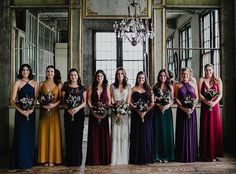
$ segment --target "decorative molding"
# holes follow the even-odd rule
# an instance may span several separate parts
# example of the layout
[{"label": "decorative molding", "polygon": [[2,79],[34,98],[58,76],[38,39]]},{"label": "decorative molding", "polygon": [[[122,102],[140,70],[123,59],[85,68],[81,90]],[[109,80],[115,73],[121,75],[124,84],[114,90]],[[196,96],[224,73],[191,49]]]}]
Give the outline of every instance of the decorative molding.
[{"label": "decorative molding", "polygon": [[[100,1],[94,0],[83,0],[83,16],[84,18],[93,19],[112,19],[116,18],[117,19],[121,19],[128,15],[128,11],[127,7],[130,2],[130,0],[98,0]],[[141,8],[141,17],[144,18],[151,18],[151,1],[153,0],[140,0]]]}]

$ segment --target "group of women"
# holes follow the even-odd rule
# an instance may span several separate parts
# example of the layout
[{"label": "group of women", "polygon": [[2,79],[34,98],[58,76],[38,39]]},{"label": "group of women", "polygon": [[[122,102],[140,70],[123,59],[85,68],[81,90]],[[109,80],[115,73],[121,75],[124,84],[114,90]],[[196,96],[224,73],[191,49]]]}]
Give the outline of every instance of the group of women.
[{"label": "group of women", "polygon": [[[205,76],[200,79],[198,85],[191,77],[192,72],[190,68],[183,68],[181,71],[181,79],[179,83],[171,83],[167,72],[164,68],[158,73],[157,82],[152,89],[145,74],[142,70],[137,74],[135,86],[131,88],[124,68],[117,68],[115,75],[115,82],[108,86],[106,75],[103,70],[97,70],[94,76],[92,85],[86,90],[76,69],[71,69],[68,74],[68,80],[62,85],[60,81],[60,72],[53,66],[48,66],[46,70],[46,80],[40,83],[39,87],[33,77],[31,67],[27,64],[23,64],[19,70],[18,80],[14,84],[11,100],[16,109],[15,116],[15,125],[12,155],[12,167],[17,168],[28,168],[34,166],[35,128],[35,116],[34,105],[31,107],[22,107],[24,104],[18,104],[28,98],[33,98],[34,102],[38,101],[40,105],[38,148],[37,162],[46,166],[51,166],[62,163],[62,152],[61,143],[60,120],[58,105],[61,104],[64,108],[64,118],[66,153],[65,164],[69,166],[80,166],[82,162],[82,146],[84,123],[84,109],[86,102],[90,112],[89,117],[86,160],[85,165],[149,164],[155,161],[162,162],[174,161],[185,162],[193,162],[198,160],[209,161],[214,161],[219,157],[223,157],[222,129],[219,102],[222,97],[222,83],[220,79],[215,77],[213,71],[213,67],[210,63],[205,66]],[[195,108],[199,98],[201,102],[200,131],[200,157],[198,153],[197,121]],[[118,103],[127,103],[131,112],[127,111],[122,113],[114,112],[104,112],[108,107],[112,108]],[[171,107],[173,103],[177,104],[176,130],[175,143],[174,140],[173,119]],[[102,106],[99,111],[95,109],[98,105]],[[109,115],[111,115],[111,122],[109,123]],[[98,114],[102,110],[104,114]]]}]

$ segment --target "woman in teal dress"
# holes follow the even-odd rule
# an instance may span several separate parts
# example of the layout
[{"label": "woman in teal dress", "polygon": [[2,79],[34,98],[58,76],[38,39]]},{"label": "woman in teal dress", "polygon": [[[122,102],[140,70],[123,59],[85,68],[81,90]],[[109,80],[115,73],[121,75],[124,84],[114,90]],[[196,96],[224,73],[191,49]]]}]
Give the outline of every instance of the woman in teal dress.
[{"label": "woman in teal dress", "polygon": [[11,168],[30,168],[34,165],[35,131],[35,119],[34,104],[37,97],[37,90],[38,86],[36,81],[32,79],[34,78],[31,67],[27,63],[20,66],[18,77],[17,75],[18,80],[16,80],[13,86],[11,97],[11,101],[12,105],[16,108],[15,114],[14,127],[14,135],[12,149],[12,159]]},{"label": "woman in teal dress", "polygon": [[155,161],[164,162],[173,161],[174,159],[174,143],[173,122],[173,118],[172,113],[171,106],[173,103],[174,90],[172,85],[170,84],[170,80],[168,74],[165,69],[161,69],[159,73],[157,78],[157,82],[153,88],[155,103],[153,119],[153,124],[154,146],[154,159]]}]

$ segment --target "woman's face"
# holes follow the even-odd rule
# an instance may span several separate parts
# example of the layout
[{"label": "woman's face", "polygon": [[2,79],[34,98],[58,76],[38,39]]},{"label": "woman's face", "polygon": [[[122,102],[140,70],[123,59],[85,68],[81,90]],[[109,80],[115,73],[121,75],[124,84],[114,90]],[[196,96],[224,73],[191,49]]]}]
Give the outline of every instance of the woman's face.
[{"label": "woman's face", "polygon": [[123,81],[124,77],[124,74],[122,70],[119,70],[117,73],[117,78],[119,81]]},{"label": "woman's face", "polygon": [[23,78],[28,78],[28,77],[30,73],[30,72],[27,66],[23,67],[23,68],[21,73]]},{"label": "woman's face", "polygon": [[46,75],[48,79],[52,79],[54,77],[55,73],[55,72],[54,68],[48,68],[46,71]]},{"label": "woman's face", "polygon": [[159,78],[159,79],[162,83],[166,82],[167,78],[166,73],[165,72],[161,72]]},{"label": "woman's face", "polygon": [[145,81],[145,75],[141,74],[138,76],[138,83],[139,85],[143,85]]},{"label": "woman's face", "polygon": [[98,73],[96,76],[96,79],[98,83],[102,83],[104,79],[104,75],[102,73]]},{"label": "woman's face", "polygon": [[71,82],[77,82],[78,78],[78,75],[76,71],[72,71],[71,73],[70,71],[70,78]]},{"label": "woman's face", "polygon": [[184,82],[188,82],[190,78],[190,72],[188,70],[184,70],[186,71],[182,72],[182,79]]},{"label": "woman's face", "polygon": [[205,77],[207,77],[211,78],[213,74],[213,68],[209,66],[208,65],[205,69]]}]

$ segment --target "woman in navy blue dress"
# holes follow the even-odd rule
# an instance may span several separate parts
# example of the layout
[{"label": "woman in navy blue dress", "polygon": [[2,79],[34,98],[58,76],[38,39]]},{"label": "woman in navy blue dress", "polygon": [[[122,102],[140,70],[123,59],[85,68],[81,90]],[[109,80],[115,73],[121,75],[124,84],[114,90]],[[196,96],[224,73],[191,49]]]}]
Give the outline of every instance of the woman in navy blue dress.
[{"label": "woman in navy blue dress", "polygon": [[31,68],[29,64],[24,64],[20,66],[18,77],[17,75],[18,80],[15,81],[12,92],[11,97],[11,101],[12,105],[16,108],[15,114],[15,118],[14,135],[12,149],[12,168],[31,168],[34,164],[34,158],[35,136],[35,119],[34,104],[37,97],[37,90],[38,86],[36,81],[34,79]]},{"label": "woman in navy blue dress", "polygon": [[[154,162],[153,155],[153,135],[152,110],[151,110],[154,104],[154,97],[150,86],[149,86],[147,78],[144,72],[140,71],[137,75],[136,80],[135,87],[132,88],[131,101],[132,112],[131,117],[131,121],[130,144],[129,163],[132,164],[145,164],[152,163]],[[138,107],[140,106],[145,106],[143,107]]]}]

